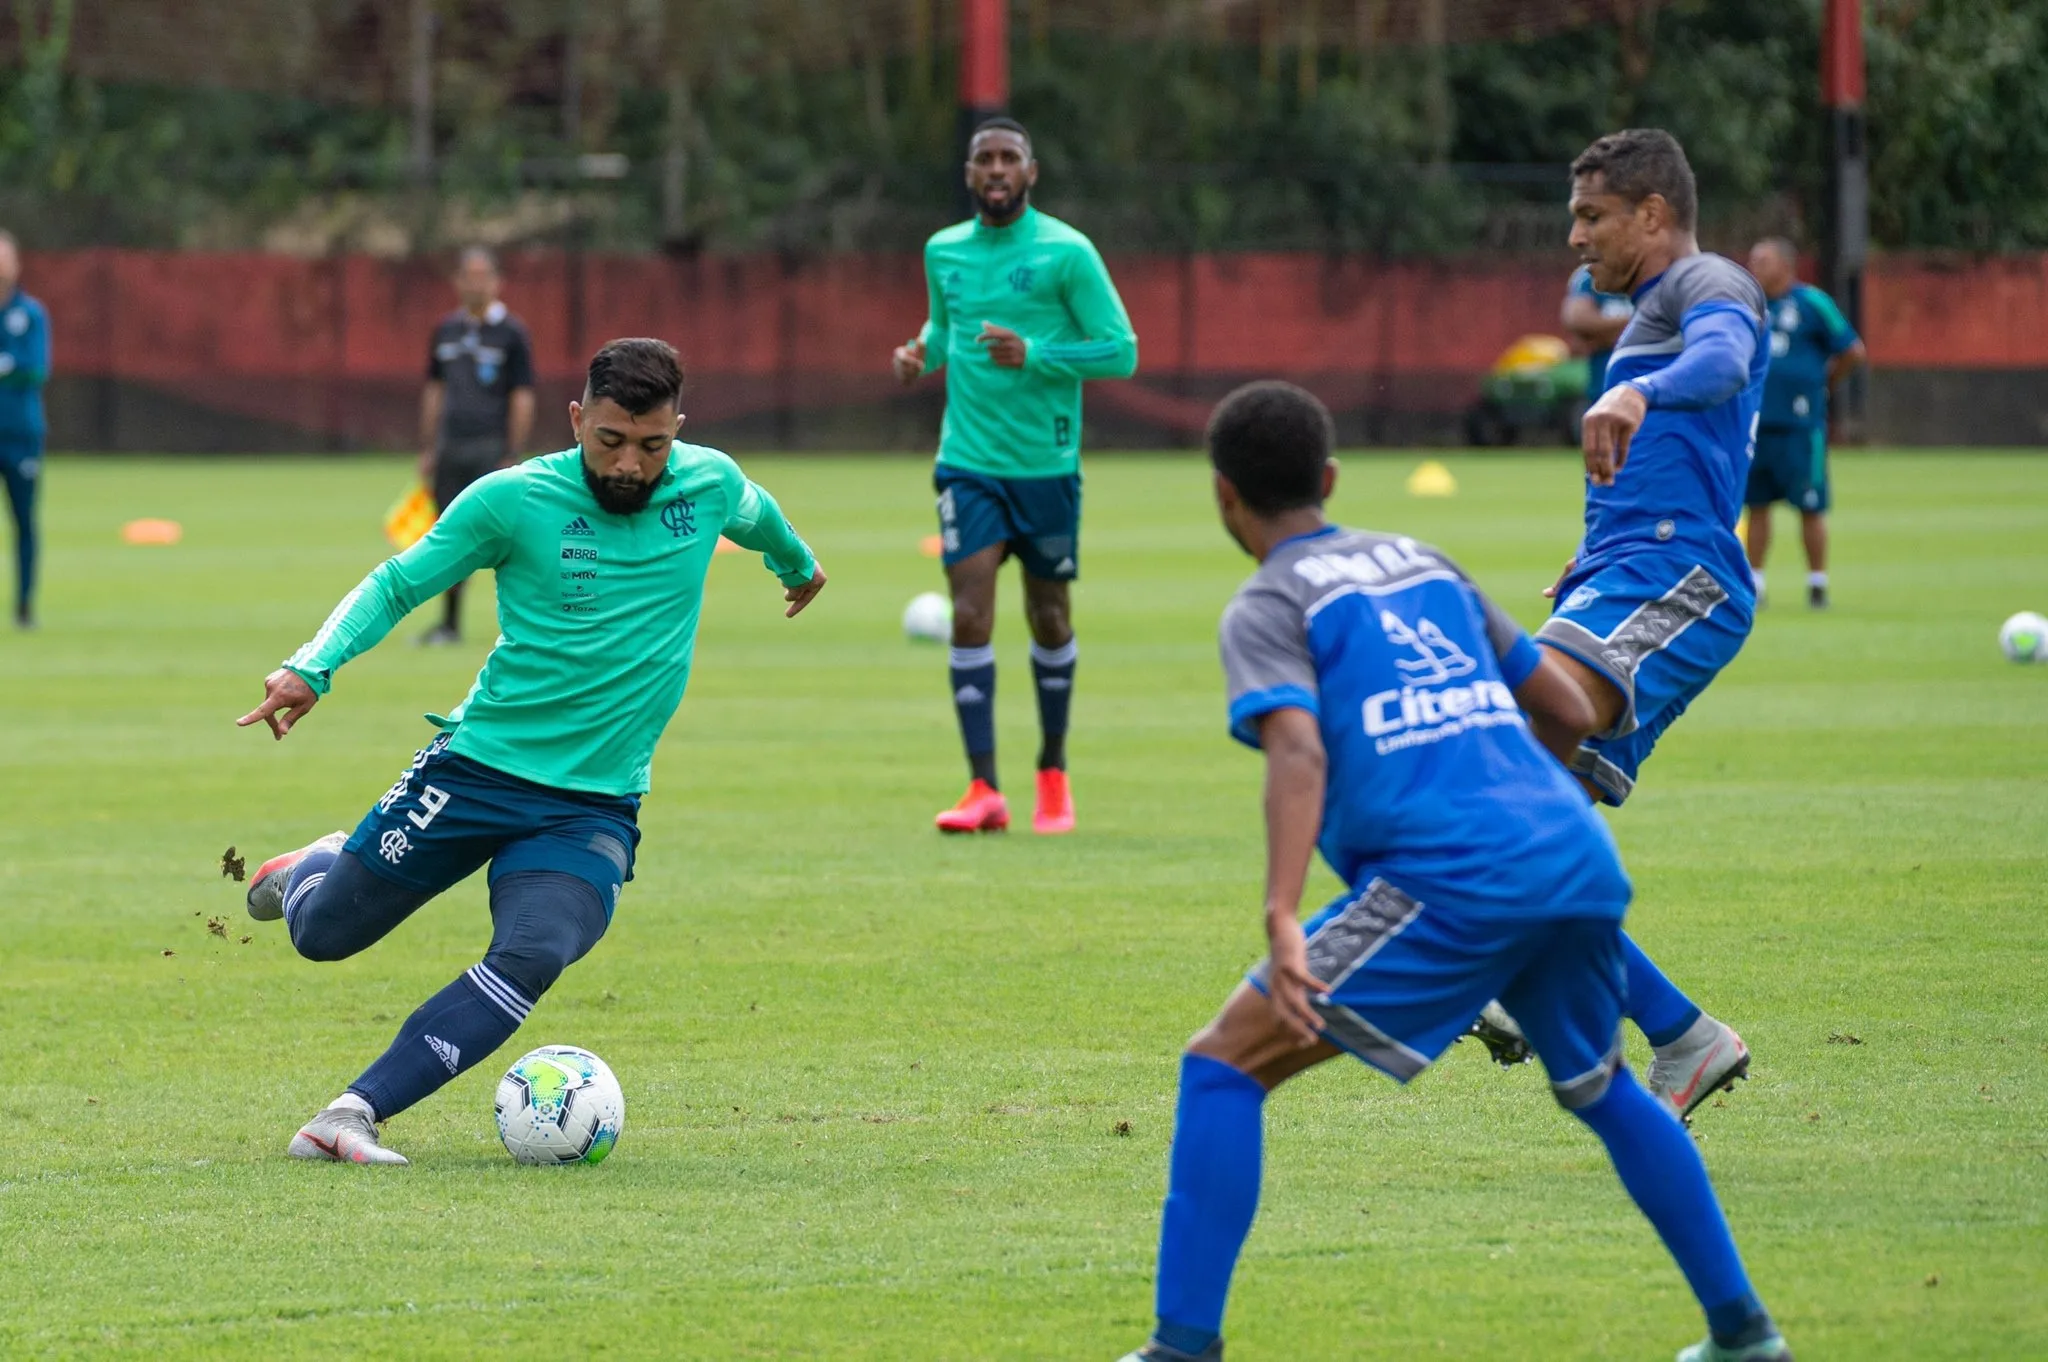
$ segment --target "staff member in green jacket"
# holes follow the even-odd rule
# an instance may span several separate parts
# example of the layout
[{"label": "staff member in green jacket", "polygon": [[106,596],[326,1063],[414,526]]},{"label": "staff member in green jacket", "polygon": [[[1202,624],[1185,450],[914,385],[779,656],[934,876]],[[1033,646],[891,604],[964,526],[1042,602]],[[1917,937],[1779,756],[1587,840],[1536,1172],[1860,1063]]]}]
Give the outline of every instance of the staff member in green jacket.
[{"label": "staff member in green jacket", "polygon": [[1129,377],[1137,367],[1137,341],[1127,313],[1095,246],[1078,230],[1029,206],[1038,171],[1028,131],[1012,119],[984,121],[971,140],[965,178],[978,214],[931,237],[924,252],[930,315],[918,336],[893,352],[895,374],[905,386],[942,367],[946,371],[947,403],[934,479],[953,614],[950,681],[972,778],[965,796],[935,820],[942,832],[1001,831],[1010,817],[997,777],[993,709],[996,673],[992,636],[997,570],[1014,553],[1022,567],[1041,730],[1034,831],[1054,835],[1075,827],[1064,748],[1076,661],[1068,585],[1079,573],[1081,385],[1087,379]]}]

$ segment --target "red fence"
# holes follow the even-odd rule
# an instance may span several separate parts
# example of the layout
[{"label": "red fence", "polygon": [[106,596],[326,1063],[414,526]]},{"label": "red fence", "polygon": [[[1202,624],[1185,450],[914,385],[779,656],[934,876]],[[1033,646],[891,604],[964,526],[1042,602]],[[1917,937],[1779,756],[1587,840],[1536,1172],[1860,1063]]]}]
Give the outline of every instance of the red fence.
[{"label": "red fence", "polygon": [[[440,262],[89,250],[31,255],[24,282],[49,305],[56,339],[52,442],[63,448],[402,448],[411,442],[413,401],[430,329],[452,303]],[[1140,378],[1093,389],[1090,416],[1109,442],[1185,441],[1217,393],[1249,376],[1286,375],[1317,389],[1346,420],[1348,438],[1415,438],[1448,429],[1488,365],[1519,334],[1553,330],[1568,260],[1492,257],[1394,261],[1293,254],[1123,257],[1110,262],[1141,337]],[[697,429],[750,443],[928,446],[937,398],[928,390],[906,398],[887,376],[888,351],[922,321],[925,295],[916,257],[718,258],[569,257],[558,253],[512,256],[505,263],[507,302],[529,323],[548,400],[568,394],[595,346],[619,334],[657,334],[677,343],[693,376],[688,406]],[[1866,333],[1873,356],[1873,435],[2028,443],[2048,436],[2048,255],[1958,259],[1886,257],[1872,265]]]}]

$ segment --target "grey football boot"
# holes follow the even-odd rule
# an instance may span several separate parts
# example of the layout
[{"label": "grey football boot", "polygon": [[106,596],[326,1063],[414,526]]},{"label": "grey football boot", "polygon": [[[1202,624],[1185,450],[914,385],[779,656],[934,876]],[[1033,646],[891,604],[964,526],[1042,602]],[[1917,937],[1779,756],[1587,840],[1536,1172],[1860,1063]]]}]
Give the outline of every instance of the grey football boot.
[{"label": "grey football boot", "polygon": [[1223,1341],[1219,1338],[1200,1354],[1190,1354],[1171,1347],[1154,1339],[1149,1341],[1142,1347],[1124,1356],[1119,1362],[1223,1362]]},{"label": "grey football boot", "polygon": [[285,890],[290,878],[290,871],[308,854],[315,851],[339,852],[349,836],[345,830],[337,830],[299,849],[276,856],[260,865],[249,885],[246,896],[247,909],[251,918],[260,921],[274,921],[282,918]]},{"label": "grey football boot", "polygon": [[381,1145],[375,1122],[366,1112],[354,1107],[327,1107],[298,1130],[286,1152],[293,1158],[367,1164],[406,1165],[409,1161],[402,1155]]}]

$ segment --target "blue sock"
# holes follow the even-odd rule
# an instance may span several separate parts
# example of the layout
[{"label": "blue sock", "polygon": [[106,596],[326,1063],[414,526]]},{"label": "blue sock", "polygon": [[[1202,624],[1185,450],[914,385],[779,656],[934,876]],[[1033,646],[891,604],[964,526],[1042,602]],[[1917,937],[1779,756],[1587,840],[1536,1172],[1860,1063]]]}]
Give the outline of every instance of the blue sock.
[{"label": "blue sock", "polygon": [[283,901],[284,920],[289,932],[296,911],[323,882],[341,853],[324,850],[310,852],[299,860],[288,873]]},{"label": "blue sock", "polygon": [[1205,1056],[1183,1055],[1168,1191],[1164,1206],[1156,1292],[1157,1340],[1189,1354],[1200,1354],[1219,1336],[1232,1271],[1256,1213],[1262,1174],[1262,1108],[1267,1090],[1243,1071]]},{"label": "blue sock", "polygon": [[1704,1311],[1715,1340],[1727,1347],[1772,1337],[1775,1329],[1753,1290],[1699,1154],[1680,1122],[1623,1069],[1600,1099],[1573,1112],[1602,1139],[1623,1185],[1671,1252]]},{"label": "blue sock", "polygon": [[1037,769],[1066,769],[1065,743],[1077,657],[1077,643],[1072,638],[1058,649],[1045,649],[1034,641],[1029,650],[1037,693],[1042,739]]},{"label": "blue sock", "polygon": [[996,679],[995,651],[991,644],[972,648],[955,646],[951,649],[950,676],[961,734],[973,775],[995,787],[995,751],[994,702]]},{"label": "blue sock", "polygon": [[1701,1017],[1702,1011],[1668,979],[1632,939],[1623,934],[1626,977],[1627,1014],[1654,1047],[1674,1043]]},{"label": "blue sock", "polygon": [[433,1093],[463,1071],[495,1052],[517,1029],[533,1005],[522,989],[488,964],[474,966],[427,1001],[407,1019],[389,1049],[348,1088],[372,1104],[378,1120],[387,1120]]}]

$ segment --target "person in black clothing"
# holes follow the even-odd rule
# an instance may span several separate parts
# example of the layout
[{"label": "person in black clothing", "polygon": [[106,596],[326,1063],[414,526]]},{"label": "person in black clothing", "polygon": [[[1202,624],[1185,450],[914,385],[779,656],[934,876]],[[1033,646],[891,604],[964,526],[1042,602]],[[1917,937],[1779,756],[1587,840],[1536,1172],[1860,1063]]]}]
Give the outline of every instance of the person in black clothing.
[{"label": "person in black clothing", "polygon": [[[519,461],[533,422],[535,395],[531,345],[526,326],[499,301],[501,281],[493,253],[474,245],[462,251],[453,281],[461,306],[438,323],[431,340],[421,404],[420,476],[443,511],[466,486],[488,473]],[[446,593],[444,622],[420,638],[427,645],[460,642],[460,583]]]}]

